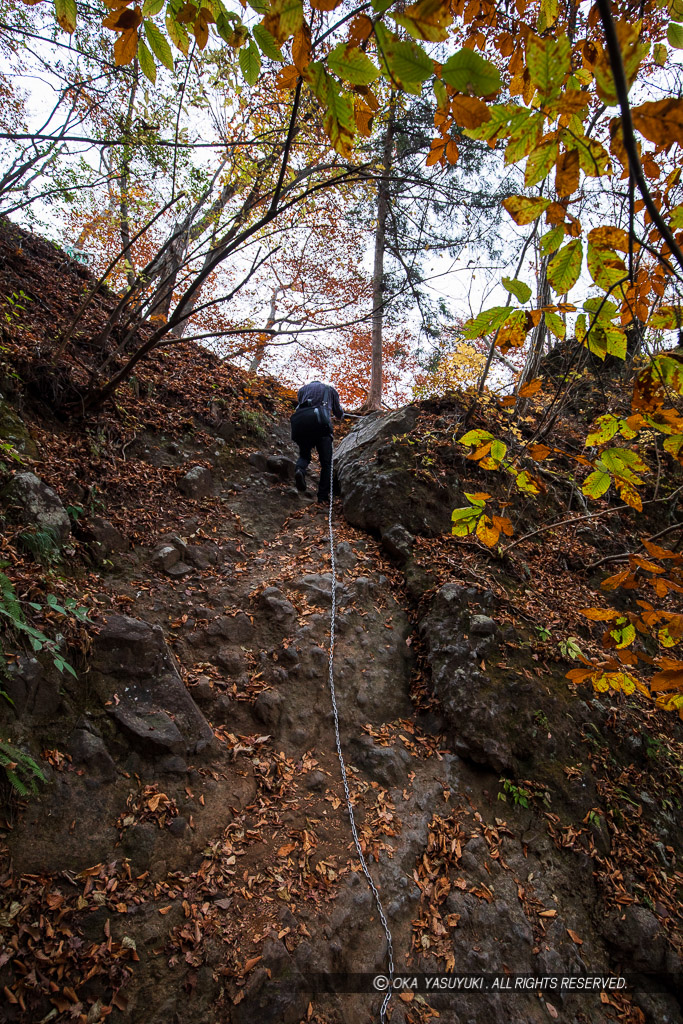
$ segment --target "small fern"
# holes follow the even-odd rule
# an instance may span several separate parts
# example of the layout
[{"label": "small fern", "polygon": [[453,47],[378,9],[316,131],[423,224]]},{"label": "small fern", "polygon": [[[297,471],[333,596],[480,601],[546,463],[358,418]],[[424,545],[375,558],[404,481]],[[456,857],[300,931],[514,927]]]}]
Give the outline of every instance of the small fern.
[{"label": "small fern", "polygon": [[22,797],[26,797],[31,794],[35,795],[39,792],[37,782],[47,782],[46,778],[40,767],[34,759],[6,741],[0,740],[0,766],[4,771],[8,781],[16,792]]}]

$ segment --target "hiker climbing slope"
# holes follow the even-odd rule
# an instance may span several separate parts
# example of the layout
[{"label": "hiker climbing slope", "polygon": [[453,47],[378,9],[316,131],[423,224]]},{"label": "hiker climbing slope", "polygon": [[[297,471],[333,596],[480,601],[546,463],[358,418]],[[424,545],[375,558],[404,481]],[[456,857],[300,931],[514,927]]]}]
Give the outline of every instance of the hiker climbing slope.
[{"label": "hiker climbing slope", "polygon": [[340,420],[344,415],[336,389],[317,380],[304,385],[298,392],[297,399],[298,405],[291,419],[292,440],[299,445],[299,457],[296,464],[295,478],[297,490],[306,491],[306,474],[311,458],[313,447],[317,449],[321,467],[317,498],[319,502],[329,501],[333,437],[332,416]]}]

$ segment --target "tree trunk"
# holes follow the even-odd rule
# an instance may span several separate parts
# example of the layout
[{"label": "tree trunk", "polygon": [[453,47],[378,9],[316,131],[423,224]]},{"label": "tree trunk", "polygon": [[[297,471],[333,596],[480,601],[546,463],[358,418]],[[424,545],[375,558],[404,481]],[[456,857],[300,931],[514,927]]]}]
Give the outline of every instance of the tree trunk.
[{"label": "tree trunk", "polygon": [[396,103],[395,93],[391,93],[388,118],[383,147],[383,176],[378,185],[372,295],[371,377],[367,398],[362,408],[362,412],[379,411],[382,405],[383,368],[382,358],[384,296],[384,261],[386,242],[386,227],[390,203],[390,186],[389,179],[392,167],[393,154],[394,118]]},{"label": "tree trunk", "polygon": [[[128,199],[128,193],[130,177],[130,165],[132,150],[127,141],[123,148],[120,178],[120,231],[122,250],[126,252],[125,262],[128,287],[133,287],[137,277],[132,261],[132,254],[130,250],[130,242],[131,238]],[[138,62],[136,58],[133,65],[134,78],[131,87],[129,102],[123,129],[124,138],[128,139],[132,127],[135,99],[138,81]]]}]

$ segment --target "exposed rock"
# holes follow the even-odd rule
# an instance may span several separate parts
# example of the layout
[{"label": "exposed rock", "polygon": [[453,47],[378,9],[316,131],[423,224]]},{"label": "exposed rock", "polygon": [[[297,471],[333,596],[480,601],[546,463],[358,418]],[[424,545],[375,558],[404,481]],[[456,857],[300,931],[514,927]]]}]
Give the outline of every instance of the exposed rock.
[{"label": "exposed rock", "polygon": [[56,544],[63,547],[70,537],[71,527],[69,517],[58,495],[31,471],[16,473],[5,490],[5,499],[19,510],[22,521],[28,526],[33,526],[50,534]]},{"label": "exposed rock", "polygon": [[345,516],[352,524],[381,535],[398,523],[411,533],[431,536],[446,531],[450,526],[452,509],[457,505],[458,488],[450,481],[442,484],[416,473],[412,448],[393,444],[392,437],[410,432],[417,420],[418,412],[416,406],[409,406],[388,414],[372,414],[366,417],[342,440],[335,453],[335,466],[341,490]]},{"label": "exposed rock", "polygon": [[48,719],[57,712],[62,702],[59,680],[53,675],[49,675],[41,663],[34,657],[21,656],[14,663],[6,664],[6,674],[1,686],[11,700],[14,713],[19,717],[30,716],[43,720]]},{"label": "exposed rock", "polygon": [[397,524],[382,532],[381,537],[383,547],[392,558],[399,562],[405,562],[411,557],[414,538],[412,534],[400,524]]},{"label": "exposed rock", "polygon": [[233,616],[218,616],[210,622],[207,628],[207,635],[211,637],[222,637],[232,643],[243,643],[249,640],[253,634],[253,624],[244,612],[239,611]]},{"label": "exposed rock", "polygon": [[178,563],[180,559],[180,554],[177,548],[172,545],[165,545],[156,550],[152,557],[152,564],[154,568],[158,570],[167,571]]},{"label": "exposed rock", "polygon": [[295,469],[295,462],[291,459],[284,456],[276,456],[272,455],[267,457],[266,462],[266,469],[275,474],[283,481],[289,481],[294,479]]},{"label": "exposed rock", "polygon": [[182,578],[190,574],[194,571],[192,567],[184,562],[179,561],[168,569],[166,571],[169,576],[173,578]]},{"label": "exposed rock", "polygon": [[262,472],[266,471],[269,455],[259,452],[254,452],[249,455],[248,460],[249,464]]},{"label": "exposed rock", "polygon": [[200,499],[208,496],[212,493],[213,487],[213,482],[211,472],[205,467],[197,465],[192,467],[178,482],[178,486],[182,493],[188,497],[194,499]]},{"label": "exposed rock", "polygon": [[89,526],[96,546],[96,554],[104,558],[127,550],[128,542],[120,530],[108,521],[99,517],[93,517],[90,521]]},{"label": "exposed rock", "polygon": [[336,562],[339,567],[343,569],[349,569],[354,567],[357,563],[358,559],[350,544],[345,541],[338,543],[335,552]]},{"label": "exposed rock", "polygon": [[244,990],[244,999],[230,1009],[232,1024],[252,1024],[257,1021],[261,1024],[294,1024],[303,1018],[309,998],[304,979],[281,941],[269,939],[264,943],[262,963],[249,975]]},{"label": "exposed rock", "polygon": [[113,779],[116,774],[115,765],[101,737],[95,734],[86,728],[78,728],[72,734],[69,741],[69,748],[74,764],[84,764],[91,770],[96,772],[106,779]]},{"label": "exposed rock", "polygon": [[496,622],[491,618],[482,614],[474,614],[470,620],[469,633],[473,636],[490,636],[495,634],[498,629]]},{"label": "exposed rock", "polygon": [[282,712],[283,698],[277,690],[264,690],[258,696],[254,705],[254,712],[259,720],[271,731],[276,729],[279,723]]},{"label": "exposed rock", "polygon": [[638,905],[630,905],[622,912],[614,911],[603,920],[602,931],[606,940],[638,970],[653,971],[659,970],[663,965],[667,945],[665,932],[654,914],[648,908]]},{"label": "exposed rock", "polygon": [[212,742],[213,731],[187,691],[178,673],[160,627],[124,616],[114,615],[107,620],[95,638],[91,676],[97,694],[106,704],[107,710],[133,741],[145,751],[152,753],[162,751],[178,754],[200,752]]},{"label": "exposed rock", "polygon": [[10,443],[19,454],[34,458],[38,455],[36,445],[25,424],[6,400],[0,395],[0,438]]},{"label": "exposed rock", "polygon": [[261,604],[268,612],[271,618],[280,624],[289,624],[297,619],[297,612],[293,605],[288,601],[277,587],[268,587],[262,593],[260,597]]},{"label": "exposed rock", "polygon": [[221,666],[229,677],[238,677],[243,675],[246,671],[246,663],[244,658],[239,651],[226,647],[220,648],[215,658],[216,663]]},{"label": "exposed rock", "polygon": [[[509,685],[504,689],[497,685],[480,666],[478,653],[466,639],[473,621],[468,612],[468,592],[455,584],[447,584],[438,591],[427,615],[419,625],[427,644],[434,692],[441,702],[448,718],[456,752],[498,772],[511,769],[514,762],[513,745],[521,743],[524,737],[523,720],[513,686]],[[494,621],[482,615],[473,617],[490,622]]]},{"label": "exposed rock", "polygon": [[[322,604],[331,605],[332,583],[332,577],[331,573],[325,573],[323,574],[307,574],[292,584],[293,588],[304,593],[310,601],[316,601]],[[344,587],[341,583],[337,582],[336,587],[336,598],[338,602],[341,598],[344,591]]]}]

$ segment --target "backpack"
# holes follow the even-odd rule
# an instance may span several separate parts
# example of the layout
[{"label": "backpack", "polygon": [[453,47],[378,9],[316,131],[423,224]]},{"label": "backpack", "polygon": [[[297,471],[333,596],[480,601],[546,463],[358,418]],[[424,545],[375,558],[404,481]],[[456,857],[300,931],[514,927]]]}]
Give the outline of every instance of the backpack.
[{"label": "backpack", "polygon": [[299,405],[290,419],[292,435],[292,440],[298,443],[300,439],[305,439],[312,434],[323,436],[331,436],[333,432],[329,401],[330,388],[326,385],[321,405],[313,406],[309,398]]}]

